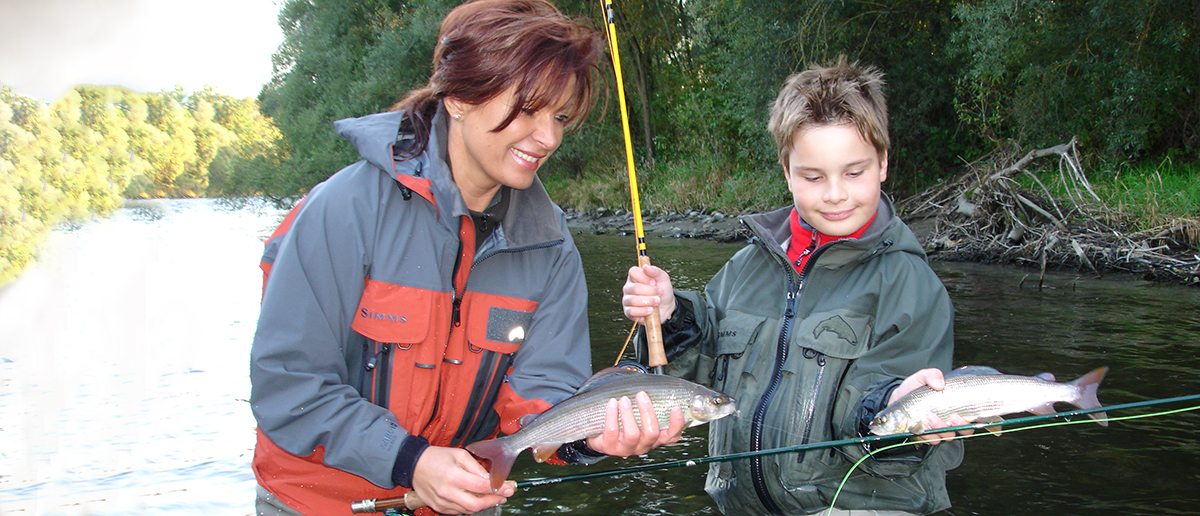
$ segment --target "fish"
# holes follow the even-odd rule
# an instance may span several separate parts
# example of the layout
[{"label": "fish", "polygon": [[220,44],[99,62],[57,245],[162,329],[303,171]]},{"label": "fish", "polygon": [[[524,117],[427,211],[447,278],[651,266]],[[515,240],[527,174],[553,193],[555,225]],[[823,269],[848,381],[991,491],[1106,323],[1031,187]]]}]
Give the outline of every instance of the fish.
[{"label": "fish", "polygon": [[636,397],[637,392],[645,391],[650,397],[660,428],[668,427],[671,408],[680,408],[689,427],[717,420],[736,412],[736,404],[733,398],[723,393],[686,380],[666,375],[652,374],[625,366],[616,366],[599,371],[585,382],[576,393],[532,419],[511,435],[470,443],[465,448],[478,457],[491,461],[490,472],[493,490],[499,489],[507,477],[516,458],[523,450],[532,448],[535,460],[542,462],[551,457],[561,445],[603,433],[608,400],[625,396],[632,400],[638,425],[642,425]]},{"label": "fish", "polygon": [[[932,412],[945,421],[956,414],[971,423],[1001,423],[1004,415],[1027,412],[1037,415],[1055,414],[1054,404],[1060,402],[1067,403],[1085,411],[1102,407],[1097,397],[1098,387],[1108,370],[1106,366],[1100,367],[1071,382],[1056,382],[1053,373],[1043,373],[1033,376],[1007,375],[987,366],[966,366],[945,374],[945,388],[938,392],[925,385],[915,389],[879,413],[868,426],[875,435],[886,435],[906,432],[919,433],[925,430],[925,417]],[[1105,412],[1094,412],[1088,414],[1099,425],[1108,426]],[[999,436],[999,426],[985,428]]]}]

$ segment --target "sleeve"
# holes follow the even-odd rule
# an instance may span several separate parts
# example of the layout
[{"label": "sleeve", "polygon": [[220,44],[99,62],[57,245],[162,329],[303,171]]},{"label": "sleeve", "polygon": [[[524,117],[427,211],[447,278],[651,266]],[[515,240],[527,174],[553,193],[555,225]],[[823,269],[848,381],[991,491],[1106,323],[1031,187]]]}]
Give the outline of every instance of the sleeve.
[{"label": "sleeve", "polygon": [[[303,458],[322,450],[324,464],[362,477],[384,488],[394,487],[392,475],[398,452],[409,436],[388,411],[363,399],[353,385],[344,353],[353,353],[362,340],[350,327],[363,289],[379,201],[370,189],[353,183],[347,169],[314,188],[292,221],[287,233],[278,239],[278,249],[264,291],[259,320],[251,351],[251,408],[260,429],[276,446]],[[352,167],[368,167],[361,163]]]},{"label": "sleeve", "polygon": [[[742,264],[746,261],[745,255],[755,251],[752,245],[744,248],[722,266],[706,285],[703,293],[689,290],[675,290],[676,309],[671,318],[662,324],[664,350],[667,356],[668,364],[664,369],[667,374],[705,385],[711,385],[709,374],[713,367],[716,354],[714,345],[718,322],[725,309],[726,300],[739,283],[743,270]],[[640,363],[647,364],[648,354],[644,328],[640,328],[637,337],[636,358]]]},{"label": "sleeve", "polygon": [[[886,405],[888,396],[900,381],[920,369],[934,367],[948,371],[952,365],[953,345],[953,308],[949,297],[940,280],[924,261],[914,255],[876,275],[879,287],[878,306],[870,351],[851,365],[835,405],[834,420],[840,424],[835,430],[840,439],[862,436],[861,420],[871,418]],[[936,456],[940,464],[947,469],[957,466],[962,456],[962,445],[959,440],[935,446],[906,446],[887,454],[872,456],[862,467],[876,476],[908,476]],[[848,450],[854,461],[871,452],[867,446]]]},{"label": "sleeve", "polygon": [[588,295],[581,258],[563,223],[566,239],[551,264],[544,294],[535,311],[524,342],[516,353],[495,408],[500,417],[501,431],[509,435],[519,430],[519,419],[528,414],[541,412],[571,395],[590,377],[592,368],[587,309]]}]

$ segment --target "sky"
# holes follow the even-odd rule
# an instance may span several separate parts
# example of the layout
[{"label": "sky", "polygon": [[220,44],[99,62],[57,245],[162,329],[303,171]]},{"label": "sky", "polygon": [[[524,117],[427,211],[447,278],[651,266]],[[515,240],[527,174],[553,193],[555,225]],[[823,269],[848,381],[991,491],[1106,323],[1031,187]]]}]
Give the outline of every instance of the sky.
[{"label": "sky", "polygon": [[75,84],[121,85],[143,93],[181,87],[191,93],[210,85],[225,94],[237,97],[255,97],[271,75],[271,56],[283,38],[277,22],[280,0],[209,0],[202,2],[175,0],[0,0],[0,84],[14,88],[19,94],[51,103]]}]

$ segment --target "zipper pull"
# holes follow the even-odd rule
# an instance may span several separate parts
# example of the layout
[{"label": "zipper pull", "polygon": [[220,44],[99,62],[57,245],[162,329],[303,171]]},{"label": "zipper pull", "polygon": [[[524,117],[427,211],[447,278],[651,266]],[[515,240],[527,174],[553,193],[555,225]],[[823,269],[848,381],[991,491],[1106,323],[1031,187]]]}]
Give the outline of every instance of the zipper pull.
[{"label": "zipper pull", "polygon": [[461,326],[460,315],[461,297],[455,296],[452,303],[452,317],[451,321],[453,326],[457,327]]}]

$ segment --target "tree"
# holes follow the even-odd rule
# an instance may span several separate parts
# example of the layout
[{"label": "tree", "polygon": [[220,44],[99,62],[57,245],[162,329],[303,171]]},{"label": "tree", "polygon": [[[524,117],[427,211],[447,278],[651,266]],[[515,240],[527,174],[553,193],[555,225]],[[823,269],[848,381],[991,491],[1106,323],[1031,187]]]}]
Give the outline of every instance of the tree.
[{"label": "tree", "polygon": [[153,134],[155,147],[150,154],[151,174],[150,178],[158,189],[157,193],[161,196],[186,195],[193,196],[196,189],[204,185],[199,169],[194,120],[180,103],[185,97],[181,89],[150,94],[144,96],[147,112],[145,122],[158,131]]},{"label": "tree", "polygon": [[1197,41],[1200,3],[1194,0],[1096,0],[1073,2],[1054,0],[995,0],[987,2],[962,2],[954,11],[961,24],[951,39],[967,63],[958,83],[959,114],[975,131],[995,141],[1011,140],[1033,147],[1053,145],[1077,136],[1083,149],[1110,159],[1133,160],[1175,149],[1196,149],[1199,143],[1200,105],[1195,88],[1200,82],[1200,45]]},{"label": "tree", "polygon": [[[35,135],[15,122],[31,123],[30,117],[37,114],[28,110],[35,102],[30,99],[21,97],[7,88],[0,88],[0,286],[14,278],[26,264],[34,258],[36,250],[57,213],[53,206],[60,194],[42,179],[42,164],[36,152],[37,144]],[[14,106],[23,113],[18,119],[14,112]]]},{"label": "tree", "polygon": [[[275,170],[288,170],[286,174],[265,177],[260,181],[267,196],[282,199],[294,199],[356,158],[352,149],[334,134],[331,123],[338,119],[378,112],[397,100],[405,81],[390,82],[386,80],[405,69],[427,66],[429,52],[420,60],[398,60],[411,55],[410,48],[432,48],[433,38],[427,40],[405,39],[392,46],[396,54],[373,53],[372,49],[380,40],[381,35],[407,35],[411,28],[427,28],[429,24],[404,17],[406,6],[396,2],[373,0],[350,2],[327,0],[289,0],[281,10],[280,21],[285,38],[274,58],[275,73],[259,97],[263,112],[275,121],[283,137],[282,154],[283,166]],[[450,2],[426,2],[418,11],[427,14]]]}]

